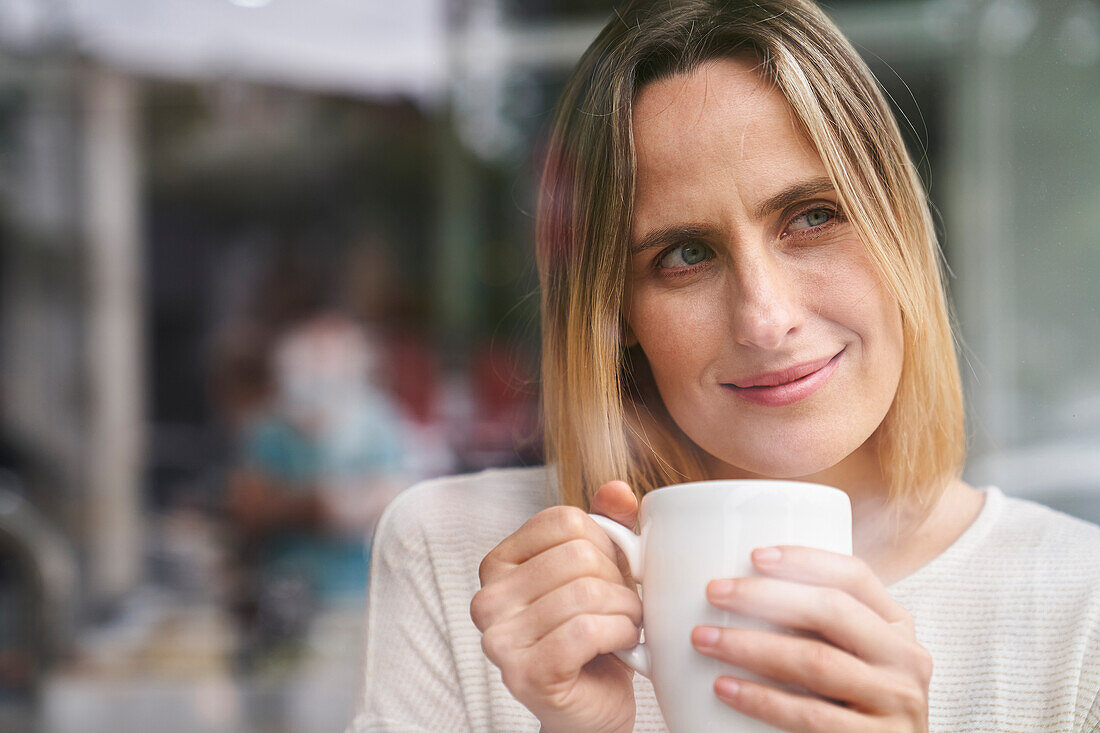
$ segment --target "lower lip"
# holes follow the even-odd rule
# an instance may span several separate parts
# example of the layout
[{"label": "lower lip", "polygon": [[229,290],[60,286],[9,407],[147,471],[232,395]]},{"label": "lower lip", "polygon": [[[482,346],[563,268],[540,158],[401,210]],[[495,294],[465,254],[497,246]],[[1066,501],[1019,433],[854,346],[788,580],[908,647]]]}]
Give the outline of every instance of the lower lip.
[{"label": "lower lip", "polygon": [[829,378],[838,365],[843,350],[820,369],[795,381],[776,386],[740,388],[729,384],[722,384],[723,388],[734,393],[739,397],[755,404],[773,407],[788,405],[803,400],[818,390]]}]

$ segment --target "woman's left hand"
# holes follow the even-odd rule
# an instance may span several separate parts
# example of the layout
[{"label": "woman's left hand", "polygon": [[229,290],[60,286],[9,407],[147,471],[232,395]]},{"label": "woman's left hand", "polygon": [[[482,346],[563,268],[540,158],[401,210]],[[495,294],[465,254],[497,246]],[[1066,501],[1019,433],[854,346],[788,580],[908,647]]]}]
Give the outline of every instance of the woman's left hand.
[{"label": "woman's left hand", "polygon": [[715,681],[715,691],[721,700],[740,712],[787,731],[807,733],[881,731],[902,732],[928,731],[928,690],[932,672],[931,654],[916,641],[912,616],[894,600],[868,566],[860,558],[799,546],[778,546],[778,559],[769,562],[764,548],[753,551],[753,563],[764,576],[711,581],[707,589],[708,601],[724,610],[819,635],[820,639],[762,630],[696,626],[691,637],[697,651],[769,679],[800,686],[825,698],[796,694],[765,684],[724,675]]}]

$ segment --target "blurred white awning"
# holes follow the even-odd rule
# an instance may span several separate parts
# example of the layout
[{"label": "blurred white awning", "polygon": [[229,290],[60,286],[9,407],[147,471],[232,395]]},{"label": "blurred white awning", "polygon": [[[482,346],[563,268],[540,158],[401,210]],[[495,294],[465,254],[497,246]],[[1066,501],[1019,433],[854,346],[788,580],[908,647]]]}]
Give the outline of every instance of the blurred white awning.
[{"label": "blurred white awning", "polygon": [[31,52],[64,46],[104,63],[141,75],[192,79],[237,78],[368,96],[404,95],[428,102],[444,93],[447,86],[447,61],[445,0],[165,0],[0,0],[0,46]]}]

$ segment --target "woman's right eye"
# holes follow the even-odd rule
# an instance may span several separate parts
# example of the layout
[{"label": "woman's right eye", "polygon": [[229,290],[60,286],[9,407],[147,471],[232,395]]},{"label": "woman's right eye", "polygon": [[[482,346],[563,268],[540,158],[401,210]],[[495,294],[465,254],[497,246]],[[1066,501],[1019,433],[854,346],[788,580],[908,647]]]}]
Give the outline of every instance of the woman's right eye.
[{"label": "woman's right eye", "polygon": [[678,245],[664,253],[659,260],[659,267],[671,270],[690,268],[707,259],[709,250],[707,246],[699,242],[692,241]]}]

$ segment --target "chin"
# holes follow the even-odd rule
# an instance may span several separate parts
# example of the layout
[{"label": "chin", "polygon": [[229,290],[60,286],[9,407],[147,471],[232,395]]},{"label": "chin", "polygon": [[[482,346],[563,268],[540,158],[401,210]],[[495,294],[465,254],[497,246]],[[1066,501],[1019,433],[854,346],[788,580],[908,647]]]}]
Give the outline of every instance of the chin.
[{"label": "chin", "polygon": [[796,462],[778,460],[774,462],[757,462],[750,467],[733,464],[756,475],[768,478],[793,480],[821,473],[837,464],[837,463],[800,461]]},{"label": "chin", "polygon": [[825,446],[819,444],[793,445],[785,441],[776,441],[769,444],[758,446],[746,452],[744,444],[735,451],[707,451],[712,457],[736,470],[762,477],[781,479],[796,479],[821,473],[837,465],[852,451],[841,447]]}]

